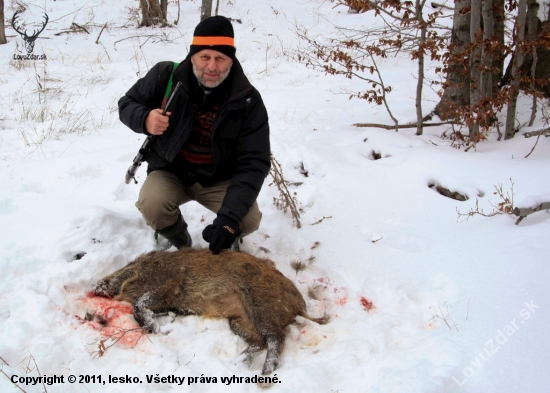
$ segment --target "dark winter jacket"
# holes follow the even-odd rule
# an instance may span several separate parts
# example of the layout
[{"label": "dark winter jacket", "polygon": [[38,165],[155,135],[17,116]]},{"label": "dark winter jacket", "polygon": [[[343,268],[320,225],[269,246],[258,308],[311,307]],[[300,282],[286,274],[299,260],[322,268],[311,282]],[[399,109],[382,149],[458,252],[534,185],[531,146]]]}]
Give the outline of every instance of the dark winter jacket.
[{"label": "dark winter jacket", "polygon": [[[171,114],[168,129],[160,136],[156,136],[151,149],[145,158],[148,163],[148,173],[154,170],[163,169],[175,173],[185,185],[199,181],[202,185],[232,179],[219,213],[225,215],[240,223],[257,197],[270,167],[270,150],[268,116],[259,92],[252,86],[244,74],[240,64],[235,58],[228,79],[231,83],[226,100],[219,108],[213,125],[212,142],[214,165],[201,167],[187,167],[175,158],[192,130],[192,110],[189,98],[189,83],[195,79],[189,56],[174,71],[174,87],[178,81],[182,83],[168,110]],[[147,134],[145,127],[145,119],[151,110],[160,108],[173,67],[174,62],[159,62],[127,92],[118,102],[121,121],[135,132]],[[177,169],[173,164],[178,161]]]}]

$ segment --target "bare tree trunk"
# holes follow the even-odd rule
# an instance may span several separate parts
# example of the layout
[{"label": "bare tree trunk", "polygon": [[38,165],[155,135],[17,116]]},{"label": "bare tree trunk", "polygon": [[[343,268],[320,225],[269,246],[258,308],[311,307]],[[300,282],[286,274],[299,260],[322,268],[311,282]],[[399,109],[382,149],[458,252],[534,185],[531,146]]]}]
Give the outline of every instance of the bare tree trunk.
[{"label": "bare tree trunk", "polygon": [[422,92],[424,80],[424,46],[426,41],[427,25],[423,18],[422,11],[426,0],[416,0],[415,8],[417,21],[420,29],[420,37],[418,55],[418,78],[416,92],[416,100],[417,128],[416,135],[422,135],[423,131],[422,99]]},{"label": "bare tree trunk", "polygon": [[478,42],[477,38],[481,32],[481,0],[471,0],[471,7],[470,41],[475,44],[474,45],[470,55],[470,110],[470,130],[469,134],[470,138],[476,141],[479,133],[479,118],[478,116],[479,110],[481,83],[481,48]]},{"label": "bare tree trunk", "polygon": [[464,12],[470,5],[470,0],[456,0],[455,4],[453,20],[453,25],[450,49],[451,59],[449,64],[442,98],[435,108],[435,112],[440,118],[444,120],[455,117],[455,112],[457,108],[468,107],[469,103],[470,77],[469,64],[458,59],[468,58],[466,52],[470,42],[470,13]]},{"label": "bare tree trunk", "polygon": [[521,76],[520,70],[523,63],[524,55],[520,47],[525,38],[525,26],[527,10],[527,0],[519,0],[518,7],[518,14],[516,22],[517,33],[516,36],[516,48],[513,61],[512,70],[512,79],[510,87],[510,97],[508,103],[507,115],[506,119],[505,140],[513,138],[515,134],[515,123],[517,100],[519,93],[519,88]]},{"label": "bare tree trunk", "polygon": [[4,17],[4,0],[0,0],[0,44],[6,44],[7,42],[5,34]]},{"label": "bare tree trunk", "polygon": [[140,0],[140,6],[142,13],[142,20],[140,26],[150,26],[155,25],[159,23],[166,23],[167,11],[167,0],[158,0]]},{"label": "bare tree trunk", "polygon": [[537,15],[539,9],[539,5],[536,0],[528,0],[528,5],[526,25],[526,38],[530,45],[531,49],[531,53],[526,53],[526,58],[525,60],[527,64],[531,62],[530,76],[532,80],[530,84],[530,89],[533,95],[533,101],[530,120],[528,125],[532,126],[536,118],[537,106],[537,95],[534,93],[536,89],[534,81],[536,77],[536,68],[538,59],[536,41],[538,37],[538,26],[540,22]]},{"label": "bare tree trunk", "polygon": [[484,44],[482,50],[483,68],[481,74],[481,96],[485,99],[491,99],[494,97],[493,92],[493,73],[492,69],[493,63],[493,57],[494,25],[493,0],[482,0],[483,34],[483,40]]},{"label": "bare tree trunk", "polygon": [[161,0],[160,3],[161,18],[161,22],[164,24],[167,24],[167,10],[168,0]]},{"label": "bare tree trunk", "polygon": [[[504,45],[505,19],[505,0],[492,0],[493,7],[494,33],[493,31],[494,42],[501,47]],[[496,97],[499,90],[499,82],[501,81],[504,70],[504,59],[505,61],[504,51],[497,51],[497,53],[493,53],[493,57],[492,62],[493,66],[492,83],[492,97]]]},{"label": "bare tree trunk", "polygon": [[159,0],[148,0],[149,6],[149,11],[153,24],[158,24],[161,18],[161,10],[159,2]]},{"label": "bare tree trunk", "polygon": [[180,16],[180,12],[181,8],[180,4],[180,0],[177,0],[178,10],[178,16],[176,20],[174,22],[175,25],[178,25]]},{"label": "bare tree trunk", "polygon": [[212,14],[212,4],[213,0],[202,0],[201,13],[201,21],[211,16]]},{"label": "bare tree trunk", "polygon": [[485,127],[493,125],[497,120],[494,108],[495,106],[492,100],[496,97],[497,89],[493,88],[493,84],[497,83],[495,75],[500,75],[499,70],[493,66],[493,61],[497,40],[494,33],[495,21],[495,12],[493,8],[494,0],[482,0],[482,14],[483,36],[483,43],[481,56],[482,62],[482,66],[480,80],[480,94],[484,109],[480,124]]},{"label": "bare tree trunk", "polygon": [[142,19],[140,25],[141,27],[145,26],[147,27],[152,25],[152,22],[150,17],[149,8],[147,1],[148,0],[140,0],[140,6],[142,14]]}]

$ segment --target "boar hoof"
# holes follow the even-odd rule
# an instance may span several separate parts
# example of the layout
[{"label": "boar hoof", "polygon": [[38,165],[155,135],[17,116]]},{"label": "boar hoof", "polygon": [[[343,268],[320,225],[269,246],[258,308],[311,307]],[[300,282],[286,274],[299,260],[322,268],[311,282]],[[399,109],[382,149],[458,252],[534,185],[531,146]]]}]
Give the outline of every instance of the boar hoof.
[{"label": "boar hoof", "polygon": [[273,336],[269,336],[266,341],[267,351],[266,359],[262,369],[262,375],[270,374],[278,367],[280,354],[282,347],[281,340]]},{"label": "boar hoof", "polygon": [[153,320],[146,326],[146,329],[148,329],[150,333],[158,334],[160,331],[160,326],[158,322]]}]

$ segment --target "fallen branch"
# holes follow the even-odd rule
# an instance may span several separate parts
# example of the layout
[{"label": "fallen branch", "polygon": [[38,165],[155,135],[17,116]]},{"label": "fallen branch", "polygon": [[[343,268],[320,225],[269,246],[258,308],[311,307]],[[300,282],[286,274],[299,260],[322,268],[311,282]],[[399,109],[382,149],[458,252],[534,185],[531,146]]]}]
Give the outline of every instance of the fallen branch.
[{"label": "fallen branch", "polygon": [[95,42],[97,45],[99,42],[99,40],[102,34],[102,33],[106,27],[107,25],[107,21],[102,28]]},{"label": "fallen branch", "polygon": [[324,217],[321,219],[312,224],[310,224],[311,226],[316,225],[322,222],[323,220],[332,218],[332,216],[327,216],[329,217]]},{"label": "fallen branch", "polygon": [[[390,125],[371,123],[356,123],[352,126],[359,127],[364,127],[381,128],[389,130],[392,130],[396,128],[396,127],[400,129],[409,128],[415,128],[417,127],[417,123],[402,124],[396,125]],[[443,122],[439,123],[427,123],[423,124],[423,127],[437,126],[449,124],[455,124],[452,122]]]},{"label": "fallen branch", "polygon": [[162,34],[138,35],[130,36],[119,40],[114,42],[113,45],[116,51],[116,44],[129,39],[138,38],[138,39],[142,38],[146,38],[145,42],[140,45],[140,48],[144,46],[150,39],[153,39],[153,43],[162,42],[170,43],[174,41],[167,36],[168,35],[164,33]]},{"label": "fallen branch", "polygon": [[59,36],[63,34],[68,34],[72,33],[85,32],[88,34],[90,34],[88,30],[84,27],[77,24],[73,22],[69,30],[62,31],[53,35],[58,36]]},{"label": "fallen branch", "polygon": [[538,205],[538,206],[530,208],[517,208],[517,207],[511,212],[515,215],[519,217],[515,224],[517,225],[527,216],[534,213],[542,210],[546,210],[550,209],[550,202],[543,202]]},{"label": "fallen branch", "polygon": [[550,127],[545,129],[537,131],[529,132],[524,133],[523,135],[525,138],[529,138],[535,136],[545,135],[550,133]]}]

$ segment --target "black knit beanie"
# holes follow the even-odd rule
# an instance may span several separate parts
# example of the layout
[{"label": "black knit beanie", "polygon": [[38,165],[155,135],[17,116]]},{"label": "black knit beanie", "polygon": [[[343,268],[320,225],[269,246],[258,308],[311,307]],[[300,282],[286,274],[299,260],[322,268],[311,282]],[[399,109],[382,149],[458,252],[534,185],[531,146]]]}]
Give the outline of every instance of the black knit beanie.
[{"label": "black knit beanie", "polygon": [[189,57],[190,56],[204,49],[210,49],[218,51],[233,59],[235,58],[236,49],[234,45],[234,31],[231,22],[226,18],[222,16],[214,16],[205,19],[198,24],[194,31],[193,41],[190,47]]}]

